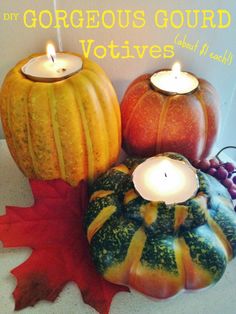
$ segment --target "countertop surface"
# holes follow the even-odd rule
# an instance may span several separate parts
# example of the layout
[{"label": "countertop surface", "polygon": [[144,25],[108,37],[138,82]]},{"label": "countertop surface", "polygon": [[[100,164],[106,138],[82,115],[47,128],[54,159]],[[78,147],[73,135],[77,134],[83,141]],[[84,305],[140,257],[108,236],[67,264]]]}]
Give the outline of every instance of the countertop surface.
[{"label": "countertop surface", "polygon": [[[121,292],[114,297],[109,314],[174,314],[232,314],[236,313],[236,259],[230,262],[223,277],[215,286],[195,292],[181,293],[177,296],[171,299],[164,301],[153,301],[135,292],[127,293]],[[0,215],[5,214],[5,205],[20,206],[28,206],[32,205],[33,200],[29,186],[28,181],[18,169],[10,155],[5,140],[0,140]],[[0,243],[0,314],[10,314],[14,312],[14,302],[12,294],[16,284],[14,277],[10,274],[10,270],[25,261],[31,253],[31,249],[3,249]],[[83,303],[79,289],[74,283],[68,283],[61,293],[57,300],[53,303],[42,301],[38,303],[35,307],[22,310],[20,313],[25,314],[33,313],[38,314],[44,313],[49,314],[84,314],[97,313],[93,308]]]}]

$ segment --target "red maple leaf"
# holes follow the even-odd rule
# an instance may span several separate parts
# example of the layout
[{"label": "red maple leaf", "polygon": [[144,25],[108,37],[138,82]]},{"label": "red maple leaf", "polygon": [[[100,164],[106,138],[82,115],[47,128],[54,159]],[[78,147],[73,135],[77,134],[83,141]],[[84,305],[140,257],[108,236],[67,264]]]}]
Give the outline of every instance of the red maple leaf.
[{"label": "red maple leaf", "polygon": [[104,314],[108,313],[113,296],[120,291],[128,291],[128,288],[112,284],[104,280],[96,271],[90,257],[87,241],[84,233],[83,222],[84,211],[87,207],[87,191],[86,184],[82,182],[75,189],[61,180],[44,181],[31,180],[30,183],[33,194],[36,203],[31,207],[26,208],[10,207],[6,207],[6,215],[0,217],[0,239],[3,243],[4,247],[29,247],[33,250],[30,258],[11,272],[17,278],[17,286],[13,293],[15,300],[15,309],[19,310],[26,307],[35,305],[38,301],[43,300],[54,301],[63,288],[68,282],[72,281],[76,282],[81,291],[84,302],[92,306],[100,313]]}]

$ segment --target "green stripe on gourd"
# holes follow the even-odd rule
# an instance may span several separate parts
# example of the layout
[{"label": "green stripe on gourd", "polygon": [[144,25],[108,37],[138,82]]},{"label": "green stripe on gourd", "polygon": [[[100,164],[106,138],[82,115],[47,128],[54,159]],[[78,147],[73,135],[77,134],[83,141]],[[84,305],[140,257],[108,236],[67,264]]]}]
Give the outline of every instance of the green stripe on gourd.
[{"label": "green stripe on gourd", "polygon": [[199,183],[199,192],[201,192],[207,195],[209,195],[209,181],[207,177],[208,175],[205,174],[199,170],[197,170],[197,172],[196,172],[198,177]]},{"label": "green stripe on gourd", "polygon": [[210,210],[209,212],[211,217],[218,225],[223,232],[230,245],[232,249],[233,257],[235,257],[236,255],[236,216],[234,212],[230,210],[226,207],[222,206],[223,207],[219,207],[215,210]]},{"label": "green stripe on gourd", "polygon": [[186,243],[189,248],[191,257],[194,263],[195,263],[205,270],[209,272],[212,276],[214,281],[219,280],[224,272],[227,264],[227,258],[226,253],[222,245],[216,237],[210,228],[206,225],[194,229],[194,230],[190,231],[183,232],[183,237]]},{"label": "green stripe on gourd", "polygon": [[175,254],[175,238],[171,236],[164,235],[162,236],[158,236],[154,237],[148,236],[142,253],[141,260],[142,265],[148,268],[155,269],[163,270],[176,275],[178,274],[178,272]]},{"label": "green stripe on gourd", "polygon": [[94,236],[90,244],[90,248],[92,255],[93,260],[99,272],[103,273],[111,266],[122,263],[125,259],[131,241],[135,233],[139,229],[139,224],[134,222],[128,221],[116,215],[113,215]]},{"label": "green stripe on gourd", "polygon": [[182,155],[177,153],[167,152],[165,152],[161,154],[160,155],[168,157],[172,159],[182,161],[189,164],[190,165],[191,165],[187,159]]},{"label": "green stripe on gourd", "polygon": [[90,202],[85,218],[84,222],[86,230],[87,230],[92,221],[94,221],[94,220],[103,209],[104,208],[112,205],[116,207],[118,212],[119,211],[121,206],[119,201],[117,195],[113,193],[113,194],[108,195],[100,198],[97,198],[91,202]]},{"label": "green stripe on gourd", "polygon": [[126,165],[129,170],[134,168],[140,164],[141,163],[145,161],[145,158],[127,158],[124,162],[123,164]]},{"label": "green stripe on gourd", "polygon": [[134,220],[139,223],[143,223],[143,217],[141,214],[141,209],[140,211],[141,206],[145,205],[149,203],[149,201],[142,199],[140,196],[133,200],[132,200],[125,205],[124,206],[124,214],[126,218]]},{"label": "green stripe on gourd", "polygon": [[183,225],[184,228],[188,229],[192,228],[191,229],[204,224],[207,222],[206,215],[205,211],[202,210],[201,205],[197,202],[198,201],[194,198],[188,201],[187,201],[185,205],[188,207],[188,213]]},{"label": "green stripe on gourd", "polygon": [[133,184],[129,174],[127,174],[121,171],[114,169],[112,169],[97,179],[91,189],[91,194],[96,191],[101,190],[110,190],[112,189],[115,193],[119,193],[124,194],[124,189],[127,191],[134,186],[133,185]]},{"label": "green stripe on gourd", "polygon": [[122,202],[123,200],[124,194],[131,189],[135,188],[134,187],[133,183],[132,178],[130,175],[126,175],[125,179],[122,182],[120,186],[120,198]]},{"label": "green stripe on gourd", "polygon": [[[232,248],[234,257],[236,253],[236,214],[231,210],[233,206],[230,196],[225,188],[214,178],[197,170],[196,174],[199,179],[199,188],[197,194],[181,204],[167,205],[162,202],[151,202],[143,199],[135,189],[132,180],[132,170],[145,159],[127,159],[123,164],[112,169],[95,181],[92,190],[92,195],[86,216],[86,222],[87,234],[93,259],[97,268],[106,278],[112,282],[127,284],[127,278],[131,278],[135,288],[152,296],[171,296],[183,288],[184,283],[186,288],[195,289],[205,287],[220,279],[225,270],[227,262],[231,255],[230,244]],[[185,161],[183,157],[176,154],[165,154],[172,158]],[[131,262],[135,260],[135,266]],[[154,293],[153,289],[160,293]],[[137,236],[133,237],[138,230]]]},{"label": "green stripe on gourd", "polygon": [[147,233],[153,233],[156,235],[154,236],[163,234],[167,235],[168,234],[174,234],[175,230],[174,228],[175,222],[175,206],[168,206],[163,202],[158,202],[156,206],[157,208],[157,217],[155,221],[150,225],[145,225]]}]

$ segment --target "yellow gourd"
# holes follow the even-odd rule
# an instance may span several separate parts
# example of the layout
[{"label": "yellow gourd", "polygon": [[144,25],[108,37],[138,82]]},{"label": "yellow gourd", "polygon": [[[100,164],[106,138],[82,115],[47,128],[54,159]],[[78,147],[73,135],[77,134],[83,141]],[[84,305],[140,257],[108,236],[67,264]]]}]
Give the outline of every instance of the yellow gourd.
[{"label": "yellow gourd", "polygon": [[8,74],[5,79],[0,94],[0,109],[3,128],[9,149],[15,161],[24,174],[28,177],[48,180],[60,178],[75,186],[82,179],[88,179],[92,181],[112,165],[117,159],[120,149],[121,136],[120,111],[116,95],[111,83],[102,69],[95,63],[82,57],[83,67],[79,72],[64,80],[50,83],[32,81],[24,76],[21,71],[21,67],[31,59],[35,54],[17,64]]}]

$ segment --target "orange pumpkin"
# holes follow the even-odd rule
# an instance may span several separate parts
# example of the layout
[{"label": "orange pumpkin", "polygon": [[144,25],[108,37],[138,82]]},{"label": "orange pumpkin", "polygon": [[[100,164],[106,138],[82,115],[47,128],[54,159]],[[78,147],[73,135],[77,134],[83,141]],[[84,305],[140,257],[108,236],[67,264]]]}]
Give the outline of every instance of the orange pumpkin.
[{"label": "orange pumpkin", "polygon": [[128,88],[121,103],[121,109],[123,136],[123,146],[128,154],[143,157],[149,157],[161,152],[170,151],[177,152],[182,154],[190,159],[200,159],[208,156],[215,140],[217,135],[219,123],[219,99],[215,89],[209,82],[199,79],[199,87],[195,92],[183,95],[173,95],[167,96],[155,90],[151,87],[150,80],[151,75],[148,74],[138,77]]},{"label": "orange pumpkin", "polygon": [[32,81],[24,76],[21,72],[21,67],[31,59],[35,54],[17,64],[8,74],[4,81],[0,95],[0,110],[3,127],[10,152],[19,167],[27,177],[47,180],[61,178],[74,186],[82,179],[88,179],[92,181],[112,165],[117,159],[120,149],[121,136],[120,119],[120,110],[116,95],[110,81],[102,69],[95,63],[82,57],[83,61],[83,67],[81,71],[62,81],[49,83]]}]

